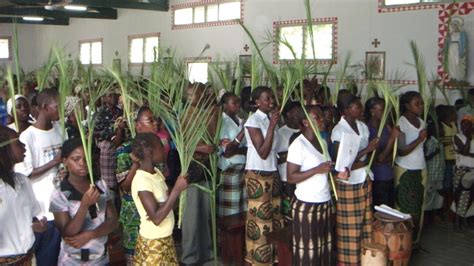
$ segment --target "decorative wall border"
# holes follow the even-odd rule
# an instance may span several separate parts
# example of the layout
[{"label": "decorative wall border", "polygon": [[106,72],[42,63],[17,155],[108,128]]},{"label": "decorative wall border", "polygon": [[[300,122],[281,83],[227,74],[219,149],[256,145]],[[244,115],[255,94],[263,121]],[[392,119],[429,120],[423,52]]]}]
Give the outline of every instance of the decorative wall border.
[{"label": "decorative wall border", "polygon": [[8,42],[8,58],[0,58],[0,61],[3,62],[8,61],[12,61],[13,59],[13,51],[12,36],[0,36],[0,39],[6,39]]},{"label": "decorative wall border", "polygon": [[219,26],[236,25],[244,22],[244,4],[245,0],[240,0],[240,8],[241,6],[240,15],[240,19],[229,20],[223,21],[210,22],[198,23],[194,23],[182,25],[174,25],[174,15],[176,9],[191,8],[215,4],[226,3],[225,1],[217,0],[201,0],[203,1],[196,2],[186,3],[174,5],[171,6],[171,20],[172,30],[176,30],[196,28],[212,27]]},{"label": "decorative wall border", "polygon": [[203,56],[205,57],[184,57],[183,59],[185,63],[204,63],[204,62],[208,63],[212,62],[212,57],[208,56]]},{"label": "decorative wall border", "polygon": [[[387,82],[388,84],[401,85],[417,85],[419,81],[415,80],[383,80],[383,82]],[[364,84],[369,82],[369,80],[365,79],[356,79],[352,81],[355,81],[356,83],[360,83]],[[333,78],[330,78],[326,79],[326,82],[331,83],[335,83],[336,81],[337,80]],[[431,85],[433,82],[431,81],[427,82]],[[322,82],[322,79],[319,79],[317,80]]]},{"label": "decorative wall border", "polygon": [[443,64],[443,50],[449,31],[449,26],[448,24],[450,16],[457,15],[461,16],[470,14],[474,9],[474,2],[465,2],[461,3],[456,3],[441,5],[438,11],[438,61],[437,72],[438,76],[442,81],[447,82],[449,79],[448,75],[444,69]]},{"label": "decorative wall border", "polygon": [[388,13],[395,12],[408,11],[419,10],[434,9],[438,8],[441,4],[440,3],[426,4],[428,3],[412,4],[401,5],[391,6],[386,6],[384,0],[378,0],[378,12],[381,13]]},{"label": "decorative wall border", "polygon": [[[310,64],[316,61],[321,64],[330,64],[332,63],[337,64],[338,56],[337,52],[338,50],[338,17],[329,17],[325,18],[317,18],[312,20],[312,23],[316,23],[327,22],[333,23],[333,60],[314,60],[316,59],[305,60],[305,63]],[[277,21],[273,22],[273,38],[275,41],[278,37],[277,35],[278,33],[278,28],[282,26],[303,25],[307,24],[308,20],[304,19],[297,20]],[[273,42],[273,64],[280,64],[283,62],[292,62],[292,60],[278,60],[278,44],[275,42]]]}]

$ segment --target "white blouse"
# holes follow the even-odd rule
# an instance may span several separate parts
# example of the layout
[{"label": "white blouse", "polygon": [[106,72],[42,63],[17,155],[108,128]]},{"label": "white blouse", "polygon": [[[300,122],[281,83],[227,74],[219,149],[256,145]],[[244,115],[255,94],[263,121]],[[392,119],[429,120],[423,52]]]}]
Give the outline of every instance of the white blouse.
[{"label": "white blouse", "polygon": [[[235,139],[242,129],[243,127],[243,120],[237,117],[239,124],[238,126],[224,111],[222,114],[222,125],[220,131],[220,140],[227,139],[231,141]],[[245,164],[246,160],[245,155],[235,155],[229,158],[225,158],[223,155],[219,156],[218,165],[219,169],[224,170],[228,168],[233,165]],[[245,139],[243,139],[239,147],[245,147]]]},{"label": "white blouse", "polygon": [[[278,135],[276,148],[276,152],[279,153],[283,152],[287,152],[289,148],[289,142],[292,135],[300,131],[299,129],[293,129],[285,125],[278,130]],[[287,181],[287,163],[285,162],[281,164],[278,164],[278,170],[280,177],[281,180],[285,182]]]},{"label": "white blouse", "polygon": [[[456,152],[456,165],[462,167],[474,168],[474,158],[472,157],[463,155],[458,152]],[[464,145],[466,143],[467,139],[467,137],[463,134],[461,133],[456,135],[461,141]],[[474,153],[474,142],[472,139],[470,145],[469,153]],[[459,147],[456,148],[459,149]]]},{"label": "white blouse", "polygon": [[[356,119],[356,123],[358,130],[359,134],[355,132],[345,119],[346,118],[342,117],[338,124],[334,128],[331,135],[331,142],[340,142],[342,138],[342,133],[359,135],[361,139],[359,147],[358,152],[368,147],[369,140],[369,130],[367,126],[362,122]],[[363,183],[368,175],[372,178],[372,171],[365,166],[355,170],[351,170],[350,177],[347,181],[339,180],[338,181],[351,184],[358,184]],[[367,157],[366,155],[359,159],[363,162]],[[339,154],[337,156],[343,156],[345,155]]]},{"label": "white blouse", "polygon": [[277,169],[276,144],[278,136],[276,127],[273,137],[273,141],[271,151],[266,159],[262,159],[254,146],[249,133],[248,128],[256,128],[260,129],[264,139],[266,137],[270,121],[269,117],[263,111],[258,110],[250,116],[245,124],[245,135],[247,143],[247,147],[246,170],[269,171],[276,171]]},{"label": "white blouse", "polygon": [[14,181],[15,183],[15,189],[0,179],[0,220],[2,225],[0,227],[0,257],[25,254],[30,250],[34,243],[35,239],[34,233],[32,229],[32,219],[41,213],[41,209],[34,195],[31,184],[27,177],[19,173],[15,173]]},{"label": "white blouse", "polygon": [[[423,145],[421,142],[411,153],[405,156],[397,156],[396,160],[396,164],[406,169],[411,170],[421,170],[426,167],[426,163],[424,155]],[[420,132],[426,127],[425,123],[422,119],[418,118],[420,122],[420,126],[421,127],[417,128],[411,124],[405,116],[401,116],[399,120],[398,125],[401,131],[405,137],[405,144],[409,144],[416,140],[419,136]]]},{"label": "white blouse", "polygon": [[[289,147],[287,161],[300,166],[300,171],[303,172],[316,167],[327,160],[324,155],[319,152],[301,133]],[[316,174],[297,184],[296,185],[295,196],[300,200],[306,202],[314,203],[327,202],[331,199],[328,180],[328,173],[324,174]]]}]

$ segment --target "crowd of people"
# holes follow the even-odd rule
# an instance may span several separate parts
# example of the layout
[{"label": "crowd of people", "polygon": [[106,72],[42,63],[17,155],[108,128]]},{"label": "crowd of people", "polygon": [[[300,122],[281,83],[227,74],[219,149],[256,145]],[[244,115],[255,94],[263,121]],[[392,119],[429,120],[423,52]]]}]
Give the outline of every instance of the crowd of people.
[{"label": "crowd of people", "polygon": [[[408,91],[400,95],[400,118],[391,113],[378,136],[385,107],[385,99],[375,96],[363,103],[355,91],[339,90],[335,105],[329,103],[331,91],[326,87],[315,86],[305,81],[302,101],[290,101],[282,107],[278,106],[281,96],[268,87],[244,88],[239,96],[230,91],[216,96],[204,85],[189,85],[183,101],[189,101],[194,108],[200,108],[198,98],[205,94],[214,98],[215,115],[208,124],[208,134],[219,136],[219,145],[214,146],[203,141],[198,143],[188,174],[181,175],[179,157],[170,134],[171,128],[146,105],[136,106],[133,119],[136,135],[132,138],[121,103],[119,90],[111,90],[102,98],[97,111],[88,113],[95,121],[91,169],[87,164],[87,151],[82,142],[79,128],[82,124],[73,111],[80,107],[89,110],[84,95],[68,96],[65,103],[60,103],[58,91],[53,88],[10,97],[3,94],[0,103],[0,218],[4,224],[1,229],[0,265],[30,265],[32,258],[39,265],[106,265],[110,262],[107,247],[108,235],[120,229],[128,265],[196,265],[213,259],[209,195],[197,186],[208,188],[209,156],[217,152],[220,185],[217,190],[216,205],[217,219],[246,212],[245,246],[247,263],[258,265],[272,265],[278,258],[276,247],[267,240],[266,234],[292,226],[293,265],[360,265],[361,245],[371,240],[374,206],[384,204],[411,215],[414,223],[413,242],[419,243],[423,225],[437,219],[451,219],[460,229],[471,225],[474,208],[472,204],[474,193],[474,89],[470,89],[464,106],[437,105],[424,121],[423,99],[418,92]],[[357,155],[350,167],[336,172],[334,165],[338,157],[348,155],[337,153],[344,134],[357,135],[360,139]],[[176,209],[180,193],[186,189],[186,206],[180,231],[176,231]],[[64,104],[65,130],[58,124],[60,104]],[[336,192],[331,188],[330,173],[334,177]],[[181,242],[181,253],[176,252],[176,240]],[[375,152],[374,160],[369,170],[370,157]],[[221,125],[214,119],[221,113]]]}]

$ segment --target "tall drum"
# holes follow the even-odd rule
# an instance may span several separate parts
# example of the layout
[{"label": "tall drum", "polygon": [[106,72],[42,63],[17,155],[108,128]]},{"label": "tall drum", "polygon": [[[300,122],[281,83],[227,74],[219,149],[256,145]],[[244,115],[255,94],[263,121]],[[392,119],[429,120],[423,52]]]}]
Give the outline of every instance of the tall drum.
[{"label": "tall drum", "polygon": [[372,242],[387,246],[389,265],[400,266],[407,266],[411,255],[412,247],[412,230],[413,228],[411,220],[403,220],[396,217],[379,212],[375,212],[375,219],[373,226]]}]

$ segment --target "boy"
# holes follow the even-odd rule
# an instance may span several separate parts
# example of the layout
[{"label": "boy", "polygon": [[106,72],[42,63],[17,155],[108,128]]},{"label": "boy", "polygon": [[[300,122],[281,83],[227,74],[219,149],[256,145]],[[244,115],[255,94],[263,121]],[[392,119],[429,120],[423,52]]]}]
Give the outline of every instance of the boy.
[{"label": "boy", "polygon": [[59,232],[54,225],[54,218],[53,214],[49,212],[50,199],[54,186],[53,182],[58,173],[58,166],[61,162],[60,148],[62,144],[61,130],[58,124],[53,122],[59,120],[58,107],[58,91],[51,89],[45,89],[37,96],[38,110],[38,116],[36,122],[25,130],[20,136],[20,141],[25,144],[26,149],[24,162],[16,166],[16,171],[21,173],[30,178],[35,196],[41,207],[41,214],[36,217],[47,225],[47,230],[42,233],[35,233],[35,252],[37,265],[56,265],[59,252],[60,238]]}]

